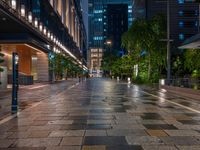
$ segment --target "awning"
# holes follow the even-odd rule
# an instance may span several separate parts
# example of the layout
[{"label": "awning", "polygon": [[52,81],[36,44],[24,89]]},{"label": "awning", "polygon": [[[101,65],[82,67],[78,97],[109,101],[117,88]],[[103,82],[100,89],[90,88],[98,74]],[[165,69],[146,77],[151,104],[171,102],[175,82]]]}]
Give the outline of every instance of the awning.
[{"label": "awning", "polygon": [[197,34],[186,40],[184,42],[180,47],[179,45],[179,49],[200,49],[200,33],[198,34]]}]

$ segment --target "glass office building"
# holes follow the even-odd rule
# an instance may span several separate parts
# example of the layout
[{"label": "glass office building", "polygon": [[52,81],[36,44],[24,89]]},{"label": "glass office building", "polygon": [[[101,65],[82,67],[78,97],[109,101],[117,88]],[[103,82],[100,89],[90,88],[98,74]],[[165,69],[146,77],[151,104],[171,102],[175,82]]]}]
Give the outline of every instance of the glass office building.
[{"label": "glass office building", "polygon": [[[131,26],[133,19],[133,0],[89,0],[88,6],[89,18],[89,37],[88,35],[89,41],[88,40],[89,50],[89,54],[88,58],[90,71],[91,74],[101,73],[103,71],[99,70],[101,68],[102,52],[103,51],[104,51],[106,47],[106,41],[110,40],[108,36],[107,38],[108,32],[108,24],[109,24],[107,16],[108,5],[114,5],[123,4],[127,6],[127,11],[128,19],[127,28]],[[93,52],[95,49],[95,54],[93,54]],[[97,49],[97,53],[96,51]],[[99,54],[98,52],[99,50]]]}]

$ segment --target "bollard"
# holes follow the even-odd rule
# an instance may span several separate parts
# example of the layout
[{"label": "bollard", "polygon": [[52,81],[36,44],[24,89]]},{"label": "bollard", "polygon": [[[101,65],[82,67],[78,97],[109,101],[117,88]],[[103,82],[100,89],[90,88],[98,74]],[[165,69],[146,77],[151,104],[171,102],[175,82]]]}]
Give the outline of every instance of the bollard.
[{"label": "bollard", "polygon": [[18,109],[18,87],[19,89],[18,85],[19,87],[18,80],[18,64],[19,58],[17,53],[13,53],[12,56],[12,64],[13,68],[12,71],[13,69],[12,74],[13,72],[12,77],[12,99],[11,112],[13,113],[17,113]]},{"label": "bollard", "polygon": [[128,84],[132,83],[131,82],[131,80],[129,76],[128,78]]}]

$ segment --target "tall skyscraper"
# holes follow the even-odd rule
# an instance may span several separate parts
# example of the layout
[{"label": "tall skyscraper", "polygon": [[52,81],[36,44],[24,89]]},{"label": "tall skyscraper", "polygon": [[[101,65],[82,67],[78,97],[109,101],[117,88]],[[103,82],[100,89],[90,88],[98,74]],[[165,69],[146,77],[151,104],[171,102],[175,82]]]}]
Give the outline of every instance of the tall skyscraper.
[{"label": "tall skyscraper", "polygon": [[111,47],[110,45],[111,50],[115,51],[116,52],[120,51],[121,47],[121,38],[122,34],[128,30],[128,5],[126,4],[109,4],[103,9],[107,9],[106,10],[105,16],[107,16],[104,22],[107,25],[104,25],[104,38],[105,36],[107,40],[106,42],[106,46],[109,40],[111,43]]},{"label": "tall skyscraper", "polygon": [[[116,41],[115,41],[117,36],[118,36],[118,40],[120,38],[122,30],[118,32],[120,33],[114,37],[113,41],[109,41],[111,40],[111,34],[113,34],[113,31],[120,28],[115,27],[113,23],[114,19],[110,19],[112,13],[112,16],[116,18],[116,23],[121,19],[123,20],[120,20],[124,23],[123,26],[126,25],[126,30],[132,23],[133,19],[133,15],[132,9],[133,1],[131,0],[89,0],[88,6],[89,14],[89,63],[90,73],[98,74],[101,72],[100,67],[101,69],[102,54],[105,49],[107,46],[107,41],[112,42],[112,44],[116,48],[118,48],[121,43]],[[111,12],[113,8],[113,12],[115,8],[120,6],[117,4],[121,4],[122,8],[116,8],[121,12],[123,12],[123,14],[119,15],[119,18],[117,18],[117,15],[113,15],[118,13],[115,10],[115,13]],[[123,15],[125,14],[127,18],[126,19]]]},{"label": "tall skyscraper", "polygon": [[[198,33],[199,27],[199,4],[198,4],[191,0],[169,0],[170,10],[170,38],[174,41],[172,42],[171,43],[171,49],[173,54],[179,53],[178,47],[188,38]],[[133,10],[133,15],[134,19],[140,18],[144,18],[149,19],[156,15],[157,14],[163,14],[167,15],[167,0],[166,1],[152,0],[134,0]]]}]

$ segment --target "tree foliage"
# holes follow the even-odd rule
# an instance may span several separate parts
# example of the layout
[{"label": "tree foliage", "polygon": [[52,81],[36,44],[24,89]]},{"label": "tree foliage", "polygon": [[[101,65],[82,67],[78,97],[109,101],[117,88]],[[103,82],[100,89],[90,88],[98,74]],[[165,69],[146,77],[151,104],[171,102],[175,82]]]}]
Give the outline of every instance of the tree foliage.
[{"label": "tree foliage", "polygon": [[198,49],[187,49],[184,54],[185,61],[184,62],[184,67],[195,74],[197,74],[193,76],[200,77],[200,58],[199,60],[200,56],[200,50]]},{"label": "tree foliage", "polygon": [[82,74],[82,70],[78,65],[74,64],[72,60],[68,58],[67,58],[61,54],[54,54],[52,58],[50,60],[50,64],[51,68],[50,69],[54,72],[56,80],[60,80],[60,79],[68,77],[68,76],[73,77],[79,75],[77,74]]},{"label": "tree foliage", "polygon": [[140,75],[150,81],[154,80],[155,78],[157,79],[161,72],[166,66],[166,43],[161,42],[161,39],[165,39],[166,37],[166,22],[165,17],[161,15],[157,15],[150,20],[141,19],[137,20],[134,21],[128,32],[124,33],[122,37],[122,46],[126,48],[128,50],[128,54],[132,57],[132,60],[134,60],[135,65],[138,64],[140,69]]}]

